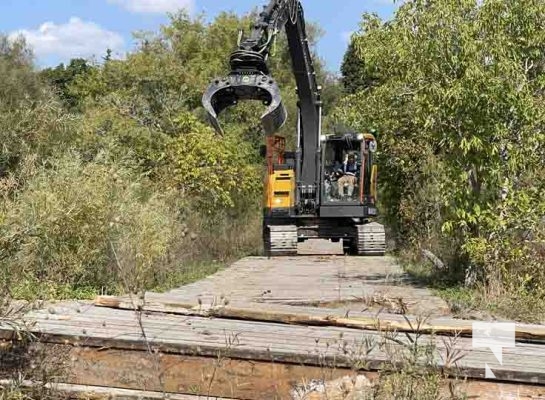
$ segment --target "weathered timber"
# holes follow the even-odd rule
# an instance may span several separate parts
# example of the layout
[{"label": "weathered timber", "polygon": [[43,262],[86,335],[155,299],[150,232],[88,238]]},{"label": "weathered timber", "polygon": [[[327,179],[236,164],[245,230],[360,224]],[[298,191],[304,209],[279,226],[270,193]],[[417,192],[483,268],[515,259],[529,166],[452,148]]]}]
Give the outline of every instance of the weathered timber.
[{"label": "weathered timber", "polygon": [[[414,335],[410,338],[399,334],[394,341],[383,332],[365,331],[349,328],[322,326],[306,326],[216,318],[208,318],[159,313],[150,313],[94,307],[83,308],[60,305],[52,313],[47,310],[33,312],[26,317],[32,324],[32,333],[46,343],[71,345],[77,348],[147,351],[184,356],[220,358],[277,364],[309,366],[336,369],[361,369],[377,371],[398,360],[399,355],[406,351]],[[545,384],[545,348],[536,344],[520,343],[514,349],[504,349],[503,366],[499,364],[489,349],[473,349],[471,338],[458,338],[453,344],[432,335],[420,335],[418,339],[421,346],[433,346],[436,367],[453,376],[483,380],[485,363],[491,367],[499,381]],[[460,351],[464,356],[455,366],[445,358],[447,352]],[[0,338],[16,340],[16,334],[8,327],[0,327]]]},{"label": "weathered timber", "polygon": [[[541,344],[545,336],[542,326],[517,324],[517,346],[503,350],[503,364],[499,364],[490,349],[473,349],[471,335],[472,321],[455,320],[445,315],[448,309],[445,303],[414,282],[389,258],[302,257],[266,259],[256,257],[242,260],[229,269],[198,282],[163,294],[147,293],[143,296],[99,297],[95,303],[59,303],[28,313],[22,322],[39,342],[28,346],[38,346],[50,353],[62,351],[62,362],[71,373],[61,379],[65,385],[101,386],[141,392],[210,396],[246,399],[291,399],[292,390],[302,387],[312,379],[333,384],[336,380],[363,374],[372,381],[383,373],[406,362],[407,354],[416,339],[419,347],[428,347],[432,358],[421,364],[451,379],[449,385],[455,381],[470,398],[499,399],[528,399],[545,398],[544,389],[538,385],[545,385],[545,346]],[[22,343],[16,329],[0,321],[0,347],[9,350],[11,342]],[[486,363],[494,372],[496,379],[484,380]],[[317,392],[305,400],[323,398]],[[338,400],[332,395],[327,400]]]},{"label": "weathered timber", "polygon": [[[350,370],[320,366],[307,366],[234,359],[227,357],[200,357],[133,350],[125,350],[64,345],[55,345],[51,350],[68,356],[66,368],[71,373],[61,376],[62,382],[48,385],[53,389],[86,399],[160,399],[187,400],[229,398],[256,400],[271,399],[292,399],[294,390],[302,391],[311,381],[327,383],[346,376],[355,376]],[[457,392],[466,394],[468,398],[491,400],[514,399],[533,400],[545,397],[545,387],[492,381],[450,381],[445,382],[443,391],[447,393],[447,387],[454,387]],[[330,391],[325,397],[321,393],[309,394],[305,399],[343,400],[347,397],[339,396]],[[365,371],[364,375],[372,382],[377,382],[379,374]],[[47,350],[48,343],[33,344]],[[197,392],[200,396],[186,395]]]},{"label": "weathered timber", "polygon": [[165,400],[166,397],[170,400],[231,400],[229,399],[205,396],[189,395],[147,391],[124,389],[96,386],[67,384],[63,383],[48,383],[29,381],[15,382],[12,380],[0,380],[0,387],[16,387],[25,390],[36,388],[36,387],[48,389],[64,398],[91,400],[108,400],[112,399],[119,400]]},{"label": "weathered timber", "polygon": [[[162,303],[155,300],[161,300],[162,296],[148,293],[147,297],[153,301],[141,300],[134,302],[127,298],[102,296],[98,297],[95,301],[96,306],[129,310],[139,309],[150,312],[159,312],[190,316],[196,316],[238,319],[252,321],[270,322],[316,326],[333,326],[375,331],[418,333],[432,334],[446,336],[472,336],[474,321],[449,318],[427,318],[407,315],[401,316],[386,313],[358,312],[322,308],[298,307],[279,305],[262,305],[258,308],[253,304],[238,303],[219,306],[206,307],[185,303]],[[545,325],[516,324],[515,338],[519,341],[545,342]]]},{"label": "weathered timber", "polygon": [[450,313],[449,307],[443,300],[433,295],[429,289],[417,285],[399,266],[394,259],[386,257],[373,257],[315,256],[311,257],[259,258],[251,257],[240,260],[227,269],[200,281],[169,292],[162,295],[162,303],[177,303],[211,305],[220,305],[226,302],[233,303],[256,303],[260,306],[267,304],[336,308],[342,308],[399,313],[406,309],[409,314],[440,316]]},{"label": "weathered timber", "polygon": [[65,346],[70,356],[69,368],[70,374],[63,377],[64,383],[87,386],[99,386],[151,392],[177,393],[188,394],[194,393],[205,396],[242,399],[289,399],[292,391],[299,385],[303,385],[312,380],[332,380],[345,375],[347,371],[311,366],[290,365],[248,360],[234,360],[227,357],[207,357],[189,356],[132,350],[123,350]]}]

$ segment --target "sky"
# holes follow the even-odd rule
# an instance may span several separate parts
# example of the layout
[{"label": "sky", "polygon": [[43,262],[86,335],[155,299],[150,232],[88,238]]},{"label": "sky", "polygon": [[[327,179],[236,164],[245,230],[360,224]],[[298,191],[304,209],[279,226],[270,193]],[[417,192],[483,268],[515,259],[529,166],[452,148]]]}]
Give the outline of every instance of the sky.
[{"label": "sky", "polygon": [[[76,57],[101,59],[107,48],[111,48],[115,56],[121,57],[134,47],[133,31],[157,31],[162,24],[168,23],[167,13],[184,8],[194,15],[204,12],[208,18],[212,18],[222,11],[233,11],[240,14],[246,13],[258,6],[266,4],[269,0],[0,0],[0,24],[3,32],[11,37],[24,35],[33,48],[38,66],[43,67],[53,66]],[[363,12],[375,12],[385,19],[391,17],[396,7],[393,0],[302,0],[308,21],[316,22],[324,29],[325,34],[318,44],[318,51],[330,71],[338,72],[351,33],[357,30]]]}]

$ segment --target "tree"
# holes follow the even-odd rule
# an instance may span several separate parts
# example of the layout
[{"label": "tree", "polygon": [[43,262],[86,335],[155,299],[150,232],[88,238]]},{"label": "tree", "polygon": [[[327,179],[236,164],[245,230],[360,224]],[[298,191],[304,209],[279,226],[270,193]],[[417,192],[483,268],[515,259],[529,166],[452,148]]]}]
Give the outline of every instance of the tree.
[{"label": "tree", "polygon": [[32,51],[25,41],[24,37],[20,37],[13,40],[4,35],[0,35],[0,73],[2,77],[0,84],[0,105],[4,110],[9,109],[14,109],[20,106],[22,102],[38,100],[42,97],[42,86],[34,73],[33,56]]},{"label": "tree", "polygon": [[41,71],[40,76],[57,91],[61,99],[70,110],[77,107],[81,100],[78,95],[71,92],[71,86],[77,78],[84,77],[95,67],[89,64],[87,60],[80,58],[70,60],[70,63],[66,66],[62,63],[54,68],[48,68]]},{"label": "tree", "polygon": [[375,86],[379,83],[379,78],[376,71],[369,67],[358,53],[358,46],[359,38],[365,31],[365,29],[376,29],[381,23],[379,17],[373,14],[364,14],[362,26],[362,31],[351,36],[349,45],[343,59],[341,67],[341,71],[343,79],[343,83],[346,93],[353,94],[359,91]]},{"label": "tree", "polygon": [[345,54],[341,68],[342,80],[346,93],[353,94],[369,86],[365,78],[365,69],[361,59],[357,57],[355,44],[352,40]]},{"label": "tree", "polygon": [[[346,99],[337,112],[338,119],[360,127],[375,126],[381,134],[381,177],[383,184],[383,204],[388,218],[397,229],[399,239],[410,246],[435,246],[440,254],[457,258],[486,269],[488,278],[517,291],[537,290],[545,281],[543,274],[544,257],[536,257],[536,245],[544,237],[542,220],[545,194],[541,169],[545,156],[543,148],[545,113],[544,83],[545,33],[541,27],[545,14],[545,3],[536,0],[527,2],[489,0],[485,2],[441,0],[436,1],[412,0],[402,5],[392,20],[386,23],[376,19],[364,18],[360,31],[354,38],[350,63],[374,74],[380,77],[377,86],[358,90]],[[517,265],[515,254],[526,262]],[[531,236],[532,242],[524,241]]]},{"label": "tree", "polygon": [[0,36],[0,74],[2,78],[0,82],[0,144],[0,178],[17,171],[23,158],[30,155],[39,158],[55,150],[54,145],[65,144],[70,134],[66,129],[68,116],[64,115],[54,96],[40,80],[34,68],[32,51],[23,38],[10,39],[5,36]]},{"label": "tree", "polygon": [[[128,268],[127,272],[140,288],[151,288],[157,283],[172,282],[172,275],[180,275],[180,264],[190,258],[224,260],[257,251],[261,238],[261,187],[263,168],[258,149],[263,141],[259,118],[264,106],[258,102],[244,104],[222,115],[226,134],[221,138],[205,123],[201,102],[203,92],[213,77],[228,74],[229,54],[236,47],[239,29],[250,27],[253,17],[223,13],[210,22],[178,13],[157,33],[137,34],[138,47],[123,60],[113,59],[108,50],[102,63],[95,65],[80,58],[37,73],[34,67],[31,52],[23,41],[0,41],[0,70],[3,74],[0,90],[0,268],[10,276],[9,287],[41,287],[54,295],[76,291],[116,286],[120,264]],[[285,38],[280,34],[276,52],[271,57],[272,73],[282,88],[285,102],[292,117],[284,132],[289,135],[295,131],[296,99],[294,81]],[[337,96],[335,79],[327,79],[323,96]],[[328,75],[316,59],[320,80]],[[319,31],[311,29],[311,37]]]}]

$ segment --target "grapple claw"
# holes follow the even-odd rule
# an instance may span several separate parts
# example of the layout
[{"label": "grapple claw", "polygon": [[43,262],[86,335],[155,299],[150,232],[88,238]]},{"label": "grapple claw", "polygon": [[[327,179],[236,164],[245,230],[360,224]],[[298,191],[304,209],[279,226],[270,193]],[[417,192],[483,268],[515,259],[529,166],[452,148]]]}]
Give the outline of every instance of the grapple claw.
[{"label": "grapple claw", "polygon": [[269,76],[259,73],[247,73],[245,74],[232,74],[225,78],[214,80],[205,93],[202,100],[203,105],[207,112],[211,124],[218,133],[222,133],[222,129],[218,119],[218,115],[227,108],[236,104],[240,101],[249,100],[258,100],[263,102],[267,106],[267,110],[261,117],[263,129],[266,135],[271,135],[277,132],[284,124],[287,118],[287,113],[282,101],[280,91],[275,81]]}]

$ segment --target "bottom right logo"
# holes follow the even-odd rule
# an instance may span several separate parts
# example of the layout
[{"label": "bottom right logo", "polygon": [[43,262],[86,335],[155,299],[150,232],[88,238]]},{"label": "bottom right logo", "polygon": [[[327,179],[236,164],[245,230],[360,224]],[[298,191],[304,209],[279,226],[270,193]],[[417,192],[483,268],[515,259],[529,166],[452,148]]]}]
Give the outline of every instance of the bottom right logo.
[{"label": "bottom right logo", "polygon": [[[503,348],[514,348],[516,345],[515,335],[516,329],[516,323],[500,323],[474,322],[472,326],[473,331],[472,338],[472,346],[474,349],[489,348],[496,358],[500,365],[503,365]],[[487,362],[485,365],[485,379],[495,379],[496,377]]]}]

